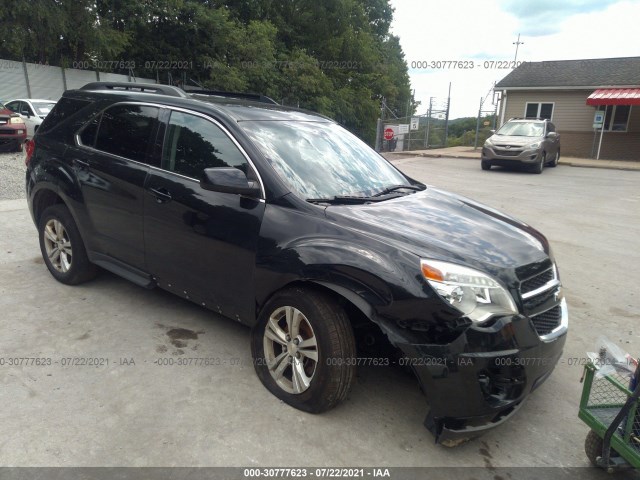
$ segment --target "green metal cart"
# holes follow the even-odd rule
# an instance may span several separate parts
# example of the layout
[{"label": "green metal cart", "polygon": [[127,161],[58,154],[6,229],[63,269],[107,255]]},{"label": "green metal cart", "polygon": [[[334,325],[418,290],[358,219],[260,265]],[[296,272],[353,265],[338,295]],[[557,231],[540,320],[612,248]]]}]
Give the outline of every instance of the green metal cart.
[{"label": "green metal cart", "polygon": [[601,376],[595,375],[598,369],[592,362],[585,366],[583,391],[580,403],[579,416],[591,429],[585,440],[585,451],[592,464],[612,472],[617,469],[626,468],[640,468],[640,412],[639,408],[640,386],[640,381],[633,392],[628,389],[629,379],[617,373]]}]

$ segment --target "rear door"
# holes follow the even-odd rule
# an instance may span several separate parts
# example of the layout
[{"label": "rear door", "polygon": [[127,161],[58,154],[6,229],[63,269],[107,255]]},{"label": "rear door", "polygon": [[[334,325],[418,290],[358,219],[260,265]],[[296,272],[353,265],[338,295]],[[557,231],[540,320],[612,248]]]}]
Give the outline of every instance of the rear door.
[{"label": "rear door", "polygon": [[255,314],[255,298],[253,286],[256,247],[265,205],[264,200],[244,197],[236,194],[214,192],[202,189],[199,180],[205,168],[234,167],[243,171],[252,180],[259,180],[245,153],[222,125],[209,117],[193,112],[173,110],[167,112],[160,170],[152,167],[145,184],[144,210],[145,214],[144,233],[146,261],[149,270],[160,286],[197,302],[236,320],[251,322]]},{"label": "rear door", "polygon": [[70,148],[67,155],[71,160],[81,187],[88,223],[92,229],[92,244],[98,254],[104,255],[144,271],[143,209],[144,183],[149,170],[148,160],[157,131],[159,108],[150,104],[115,104],[93,119],[77,136],[77,146]]}]

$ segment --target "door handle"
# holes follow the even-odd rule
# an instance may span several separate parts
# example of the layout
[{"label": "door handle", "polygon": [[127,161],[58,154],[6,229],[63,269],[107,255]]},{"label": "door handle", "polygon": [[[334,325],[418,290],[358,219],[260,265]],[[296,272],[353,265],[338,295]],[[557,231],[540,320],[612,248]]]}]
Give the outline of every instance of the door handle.
[{"label": "door handle", "polygon": [[157,204],[158,203],[164,203],[172,200],[172,197],[170,192],[165,188],[161,187],[162,188],[150,188],[149,191],[155,196]]},{"label": "door handle", "polygon": [[77,167],[82,170],[87,170],[90,168],[90,164],[88,162],[76,158],[76,159],[73,160],[73,164]]}]

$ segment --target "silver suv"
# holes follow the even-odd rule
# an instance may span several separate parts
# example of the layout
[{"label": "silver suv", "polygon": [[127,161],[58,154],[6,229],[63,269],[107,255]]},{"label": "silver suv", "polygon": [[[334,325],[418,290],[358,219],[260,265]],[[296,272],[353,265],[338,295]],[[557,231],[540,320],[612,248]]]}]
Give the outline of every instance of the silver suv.
[{"label": "silver suv", "polygon": [[545,165],[556,167],[560,156],[560,135],[556,132],[555,125],[547,119],[509,119],[500,129],[487,139],[482,149],[481,166],[483,170],[489,170],[493,165],[504,166],[512,166],[519,165],[526,166],[536,173],[542,173]]}]

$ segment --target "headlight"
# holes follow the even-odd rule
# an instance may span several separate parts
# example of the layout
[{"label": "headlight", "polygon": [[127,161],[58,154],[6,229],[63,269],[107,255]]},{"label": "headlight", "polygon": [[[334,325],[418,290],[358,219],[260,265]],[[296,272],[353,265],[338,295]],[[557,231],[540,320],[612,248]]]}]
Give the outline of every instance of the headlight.
[{"label": "headlight", "polygon": [[495,279],[479,271],[470,268],[435,260],[421,260],[421,269],[424,276],[430,284],[442,298],[474,322],[482,322],[496,315],[507,315],[517,313],[516,305],[510,293]]},{"label": "headlight", "polygon": [[528,145],[527,149],[528,148],[531,149],[535,149],[539,147],[540,145],[540,143],[535,143]]},{"label": "headlight", "polygon": [[8,124],[24,124],[24,121],[19,117],[10,117],[8,121]]}]

